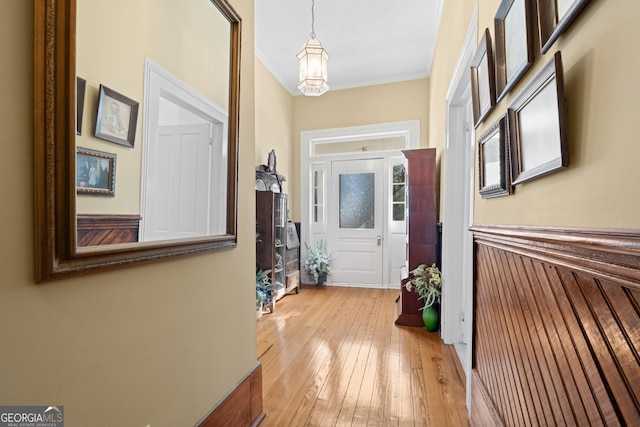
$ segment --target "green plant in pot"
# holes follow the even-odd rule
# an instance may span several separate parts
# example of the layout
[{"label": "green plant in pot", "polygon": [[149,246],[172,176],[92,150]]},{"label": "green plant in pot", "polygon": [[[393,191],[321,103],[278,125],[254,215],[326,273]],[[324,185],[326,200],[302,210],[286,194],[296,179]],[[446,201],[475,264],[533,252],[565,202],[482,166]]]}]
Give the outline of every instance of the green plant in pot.
[{"label": "green plant in pot", "polygon": [[256,310],[260,310],[261,314],[263,308],[272,304],[273,299],[272,294],[272,285],[270,276],[271,270],[265,270],[257,269],[256,274]]},{"label": "green plant in pot", "polygon": [[326,241],[322,240],[318,240],[310,246],[305,243],[307,251],[307,258],[304,265],[305,271],[314,277],[314,279],[318,285],[324,284],[327,278],[327,276],[331,271],[331,255],[327,249]]},{"label": "green plant in pot", "polygon": [[437,330],[439,325],[439,311],[438,306],[440,301],[442,286],[441,272],[435,264],[428,266],[425,264],[420,264],[416,269],[410,272],[413,277],[405,283],[405,288],[409,291],[415,291],[424,303],[422,318],[426,329],[432,332]]}]

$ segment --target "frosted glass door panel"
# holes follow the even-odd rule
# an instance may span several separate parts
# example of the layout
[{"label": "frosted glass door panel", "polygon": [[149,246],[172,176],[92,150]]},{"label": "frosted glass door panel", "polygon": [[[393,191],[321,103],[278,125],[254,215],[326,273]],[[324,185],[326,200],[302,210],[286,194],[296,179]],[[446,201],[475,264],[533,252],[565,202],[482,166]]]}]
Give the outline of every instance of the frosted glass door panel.
[{"label": "frosted glass door panel", "polygon": [[375,226],[374,214],[375,214],[375,173],[359,173],[357,174],[340,174],[339,179],[339,228],[344,229],[373,229]]},{"label": "frosted glass door panel", "polygon": [[331,202],[329,210],[328,240],[332,254],[332,270],[330,279],[332,283],[368,286],[382,286],[383,262],[383,210],[384,186],[383,186],[385,166],[383,159],[365,159],[359,160],[332,161],[331,166]]}]

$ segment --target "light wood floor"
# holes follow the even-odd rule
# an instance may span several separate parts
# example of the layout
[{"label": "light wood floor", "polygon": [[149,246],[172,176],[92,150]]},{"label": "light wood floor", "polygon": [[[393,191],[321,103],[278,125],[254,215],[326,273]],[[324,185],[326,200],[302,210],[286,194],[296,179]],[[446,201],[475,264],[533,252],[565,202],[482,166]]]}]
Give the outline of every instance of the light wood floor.
[{"label": "light wood floor", "polygon": [[263,369],[263,404],[266,415],[260,426],[341,426],[362,425],[385,426],[468,426],[463,377],[452,347],[444,345],[437,334],[428,332],[422,328],[396,326],[397,309],[395,301],[399,291],[307,286],[297,295],[291,294],[278,301],[275,312],[257,320],[258,357]]}]

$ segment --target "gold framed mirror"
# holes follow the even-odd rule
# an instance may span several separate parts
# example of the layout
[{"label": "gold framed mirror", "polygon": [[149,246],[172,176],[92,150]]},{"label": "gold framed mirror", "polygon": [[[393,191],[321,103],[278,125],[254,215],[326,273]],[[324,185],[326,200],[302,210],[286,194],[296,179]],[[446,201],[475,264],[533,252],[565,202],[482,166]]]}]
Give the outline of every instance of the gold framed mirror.
[{"label": "gold framed mirror", "polygon": [[[234,248],[237,243],[237,171],[241,19],[226,0],[189,0],[194,6],[187,8],[182,0],[165,0],[154,4],[153,11],[142,8],[150,3],[123,1],[128,9],[110,21],[106,11],[86,11],[90,0],[42,0],[34,1],[34,117],[35,279],[37,283],[183,256]],[[200,232],[157,235],[142,231],[156,228],[152,213],[157,195],[145,178],[167,175],[167,164],[158,165],[145,151],[152,151],[163,124],[157,117],[167,117],[166,112],[177,105],[186,106],[179,115],[198,116],[210,163],[217,161],[209,170],[204,192],[207,198],[204,210],[208,216]],[[104,231],[124,217],[138,219],[133,239],[86,243],[80,236],[88,229]],[[127,127],[110,128],[110,122],[119,109],[126,116]],[[152,85],[157,78],[172,77],[174,92]],[[87,45],[86,28],[97,38],[100,34],[115,38],[105,42],[94,39]],[[212,13],[218,15],[213,20],[225,23],[220,29],[202,19]],[[217,31],[224,49],[205,44],[215,38],[211,31]],[[167,199],[164,205],[184,208],[183,196],[178,199]],[[105,58],[117,66],[115,78],[100,61]],[[81,180],[78,158],[87,163],[87,180]],[[156,33],[141,34],[140,26],[156,27]],[[97,178],[104,162],[104,190]],[[190,92],[193,102],[186,102],[180,93]],[[132,60],[129,55],[137,49],[144,54]],[[179,62],[167,59],[172,49]],[[96,161],[97,169],[88,170],[91,161]],[[172,188],[177,180],[164,178]],[[142,17],[135,15],[133,9],[140,9]],[[198,28],[210,32],[199,36]],[[94,16],[92,22],[85,22],[88,15]],[[170,93],[164,98],[153,93]],[[214,49],[218,57],[209,58]],[[196,176],[191,182],[202,183]],[[181,30],[179,21],[187,22]],[[81,80],[82,92],[76,90]],[[109,3],[111,9],[123,11]],[[163,158],[171,157],[171,150]],[[194,79],[190,74],[200,74]]]}]

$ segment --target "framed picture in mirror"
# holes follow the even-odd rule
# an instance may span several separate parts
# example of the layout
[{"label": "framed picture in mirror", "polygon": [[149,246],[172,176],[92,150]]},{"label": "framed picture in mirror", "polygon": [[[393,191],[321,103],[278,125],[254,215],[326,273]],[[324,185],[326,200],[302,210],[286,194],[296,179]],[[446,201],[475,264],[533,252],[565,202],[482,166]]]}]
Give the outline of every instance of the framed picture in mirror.
[{"label": "framed picture in mirror", "polygon": [[491,36],[488,28],[486,28],[480,43],[471,61],[471,84],[474,124],[476,128],[491,110],[495,104],[495,83],[494,64],[491,43]]},{"label": "framed picture in mirror", "polygon": [[98,138],[133,148],[135,140],[139,103],[105,86],[100,85],[97,115],[96,119],[95,136]]},{"label": "framed picture in mirror", "polygon": [[509,146],[508,116],[505,114],[485,132],[479,137],[479,192],[482,198],[490,198],[512,194],[512,189],[510,173]]},{"label": "framed picture in mirror", "polygon": [[496,84],[497,102],[502,99],[524,74],[534,60],[533,41],[533,27],[534,9],[532,0],[502,0],[494,19],[495,31],[495,44]]},{"label": "framed picture in mirror", "polygon": [[569,158],[567,126],[567,109],[564,88],[563,71],[561,55],[558,51],[552,59],[529,84],[514,101],[508,110],[511,134],[510,139],[510,148],[513,186],[550,173],[568,166]]},{"label": "framed picture in mirror", "polygon": [[105,152],[78,147],[76,151],[76,182],[77,194],[108,196],[115,197],[116,158],[116,154],[107,153]]},{"label": "framed picture in mirror", "polygon": [[589,4],[590,0],[538,0],[538,6],[539,28],[541,53],[546,53],[558,38],[575,20],[585,7]]}]

